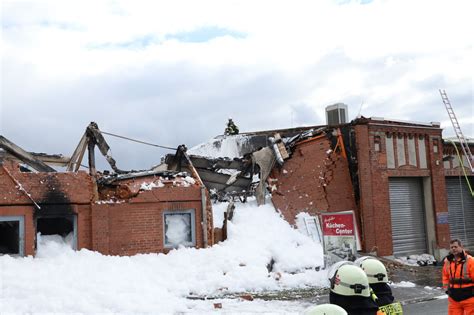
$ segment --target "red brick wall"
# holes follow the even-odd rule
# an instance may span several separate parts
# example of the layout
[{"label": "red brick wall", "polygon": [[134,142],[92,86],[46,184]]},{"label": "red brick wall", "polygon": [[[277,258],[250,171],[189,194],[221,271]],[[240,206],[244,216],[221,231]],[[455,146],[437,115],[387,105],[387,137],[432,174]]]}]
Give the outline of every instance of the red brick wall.
[{"label": "red brick wall", "polygon": [[[85,248],[99,251],[105,254],[124,255],[131,255],[139,253],[158,252],[166,251],[163,247],[163,210],[176,210],[195,209],[196,235],[196,241],[197,247],[202,247],[203,241],[203,235],[201,226],[202,216],[201,190],[199,185],[195,184],[188,187],[175,186],[171,180],[165,186],[145,191],[137,192],[142,182],[150,182],[150,178],[131,180],[121,184],[130,184],[137,195],[132,198],[109,204],[105,200],[90,204],[94,197],[93,184],[92,178],[84,172],[74,173],[24,173],[20,172],[17,164],[7,163],[9,175],[2,165],[0,169],[0,216],[25,216],[25,255],[34,255],[35,232],[33,217],[35,209],[31,200],[24,192],[20,190],[12,177],[28,192],[33,200],[38,203],[41,209],[35,211],[56,211],[65,208],[72,213],[77,214],[77,221],[78,249]],[[177,185],[183,185],[182,181]]]},{"label": "red brick wall", "polygon": [[[115,186],[100,188],[100,195],[103,200],[97,201],[92,207],[92,248],[105,254],[120,255],[133,255],[139,253],[166,252],[170,249],[164,249],[163,228],[163,212],[170,210],[182,210],[195,209],[195,217],[196,247],[203,247],[201,187],[196,183],[192,185],[184,182],[182,178],[178,178],[166,180],[154,175],[143,177],[118,181],[114,183]],[[163,185],[163,187],[155,187],[150,190],[139,190],[143,183],[149,186],[151,183]],[[212,221],[207,215],[208,224],[212,229]],[[212,233],[208,239],[208,244],[212,243]]]},{"label": "red brick wall", "polygon": [[[357,154],[360,195],[359,205],[361,214],[363,249],[367,251],[377,250],[378,255],[384,256],[393,254],[390,204],[389,197],[389,177],[431,177],[432,183],[433,209],[436,220],[436,213],[447,212],[447,205],[442,158],[441,135],[441,129],[420,128],[397,126],[366,125],[362,124],[354,126],[356,137]],[[385,143],[385,133],[406,135],[421,136],[428,140],[426,145],[427,161],[427,169],[421,169],[415,166],[405,165],[399,167],[397,163],[395,169],[387,169],[387,159]],[[438,246],[445,247],[446,241],[449,237],[449,226],[445,224],[437,224],[435,228],[437,235]],[[375,151],[374,140],[375,135],[380,136],[380,151]],[[433,146],[433,139],[438,139],[438,153],[434,153]],[[394,145],[394,155],[397,156],[397,147]],[[419,148],[416,142],[417,160]],[[405,142],[405,151],[409,150]]]},{"label": "red brick wall", "polygon": [[[196,247],[199,248],[203,246],[201,200],[178,202],[136,202],[135,200],[131,202],[104,204],[94,204],[92,207],[92,249],[102,252],[103,254],[120,255],[133,255],[139,253],[155,253],[168,251],[164,248],[163,230],[163,212],[166,211],[195,209],[195,217]],[[141,194],[152,194],[148,191]]]},{"label": "red brick wall", "polygon": [[74,211],[77,215],[77,238],[78,236],[77,245],[78,249],[86,248],[88,249],[92,249],[92,226],[91,205],[89,204],[85,205],[76,205],[73,207]]},{"label": "red brick wall", "polygon": [[[433,204],[435,219],[435,226],[437,238],[437,246],[441,248],[449,248],[450,235],[449,228],[449,224],[438,224],[436,221],[436,214],[444,212],[448,212],[447,196],[446,191],[445,172],[443,162],[443,151],[441,142],[441,134],[434,134],[429,137],[429,141],[428,143],[429,147],[427,151],[428,155],[428,162],[431,167],[432,193],[433,199]],[[433,149],[433,140],[437,139],[438,147],[438,151],[436,154]]]},{"label": "red brick wall", "polygon": [[[91,248],[91,233],[90,204],[93,195],[92,190],[93,186],[91,177],[86,173],[82,172],[76,173],[43,173],[21,172],[17,163],[7,162],[0,169],[0,216],[24,216],[25,220],[25,255],[35,255],[35,245],[36,232],[34,222],[34,214],[36,210],[38,215],[42,211],[46,212],[52,209],[60,209],[65,208],[72,213],[77,214],[78,232],[78,248]],[[39,205],[41,209],[36,209],[32,199]],[[22,186],[25,191],[19,190],[18,183]],[[32,198],[27,197],[27,192]]]},{"label": "red brick wall", "polygon": [[[377,219],[375,211],[375,205],[378,211],[380,206],[382,213],[387,212],[388,192],[387,174],[379,174],[375,178],[372,173],[372,158],[376,159],[373,163],[377,163],[377,159],[385,161],[385,159],[381,159],[377,156],[371,155],[371,149],[368,126],[366,125],[356,125],[354,128],[356,136],[356,140],[359,182],[360,198],[359,204],[361,217],[361,234],[362,246],[365,251],[372,251],[377,245],[377,237],[379,233],[376,233],[376,226]],[[374,189],[380,195],[374,201]],[[383,225],[390,229],[386,234],[391,234],[391,227]],[[383,199],[385,203],[379,201]],[[391,236],[389,242],[391,243]]]},{"label": "red brick wall", "polygon": [[0,216],[20,216],[24,217],[24,222],[25,226],[24,229],[25,233],[24,238],[24,252],[25,256],[31,255],[35,255],[35,231],[33,217],[33,208],[29,206],[0,206]]},{"label": "red brick wall", "polygon": [[[20,172],[17,164],[6,164],[0,167],[0,189],[2,198],[0,198],[0,205],[23,204],[32,204],[32,202],[23,191],[20,190],[12,177],[20,184],[26,192],[28,192],[33,200],[38,203],[55,204],[67,203],[74,204],[86,204],[91,202],[93,186],[92,179],[87,173],[83,172],[74,173],[70,172],[66,173],[42,173]],[[11,176],[6,172],[5,167],[7,168]]]},{"label": "red brick wall", "polygon": [[281,168],[275,167],[270,175],[269,182],[272,192],[272,200],[276,208],[280,210],[287,221],[294,225],[296,215],[301,212],[307,212],[314,215],[323,212],[331,211],[356,210],[354,197],[347,160],[339,154],[332,152],[331,142],[326,137],[304,142],[296,146],[291,157],[286,161]]}]

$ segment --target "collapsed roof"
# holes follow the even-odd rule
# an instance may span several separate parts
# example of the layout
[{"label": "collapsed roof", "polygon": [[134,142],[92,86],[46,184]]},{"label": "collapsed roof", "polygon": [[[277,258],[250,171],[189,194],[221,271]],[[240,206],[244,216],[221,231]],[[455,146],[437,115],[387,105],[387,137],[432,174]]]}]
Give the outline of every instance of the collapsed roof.
[{"label": "collapsed roof", "polygon": [[[118,181],[128,179],[149,176],[161,176],[166,177],[189,176],[189,174],[161,168],[141,171],[137,171],[133,170],[129,171],[121,170],[116,166],[116,162],[111,155],[110,148],[95,122],[91,122],[87,127],[85,132],[71,157],[67,157],[59,154],[51,155],[43,153],[38,153],[28,152],[4,137],[0,135],[0,163],[5,160],[11,160],[19,162],[29,168],[22,167],[23,171],[52,172],[53,173],[58,171],[49,165],[65,167],[67,172],[77,172],[81,166],[81,164],[87,148],[88,154],[88,162],[89,174],[96,178],[98,185],[109,186]],[[103,173],[97,171],[95,165],[95,146],[97,146],[113,170],[112,174],[105,170]],[[190,173],[193,173],[191,169]]]},{"label": "collapsed roof", "polygon": [[[211,196],[219,200],[228,200],[237,197],[244,200],[249,196],[255,195],[261,205],[264,201],[264,189],[266,180],[275,164],[283,165],[285,159],[289,158],[296,143],[303,140],[317,136],[322,136],[332,132],[333,128],[323,127],[306,127],[258,132],[235,135],[218,136],[204,143],[187,150],[189,161],[195,168],[203,182],[210,192]],[[166,155],[165,161],[172,169],[181,170],[188,165],[188,161],[178,155]]]}]

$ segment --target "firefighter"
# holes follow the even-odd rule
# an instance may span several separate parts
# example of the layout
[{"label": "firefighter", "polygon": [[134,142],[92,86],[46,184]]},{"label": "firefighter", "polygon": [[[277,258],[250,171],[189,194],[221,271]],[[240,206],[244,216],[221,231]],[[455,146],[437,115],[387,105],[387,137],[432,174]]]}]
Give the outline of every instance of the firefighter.
[{"label": "firefighter", "polygon": [[224,134],[227,135],[235,135],[239,134],[239,129],[235,124],[232,119],[233,118],[229,118],[225,130]]},{"label": "firefighter", "polygon": [[474,258],[466,253],[459,239],[454,239],[450,241],[450,254],[445,257],[442,276],[443,284],[443,288],[445,288],[448,295],[448,315],[455,315],[474,314],[474,284],[473,280],[474,274]]},{"label": "firefighter", "polygon": [[377,259],[373,257],[367,256],[363,256],[354,262],[355,265],[360,267],[366,274],[371,288],[374,294],[375,301],[379,307],[394,303],[394,297],[391,288],[388,284],[388,274],[384,264]]},{"label": "firefighter", "polygon": [[352,264],[342,264],[333,274],[330,279],[330,288],[329,299],[331,304],[335,304],[341,307],[350,315],[374,315],[378,314],[378,306],[371,298],[369,283],[366,275],[362,269]]},{"label": "firefighter", "polygon": [[315,306],[309,308],[304,311],[303,315],[347,315],[347,312],[342,308],[341,307],[334,304],[323,304]]}]

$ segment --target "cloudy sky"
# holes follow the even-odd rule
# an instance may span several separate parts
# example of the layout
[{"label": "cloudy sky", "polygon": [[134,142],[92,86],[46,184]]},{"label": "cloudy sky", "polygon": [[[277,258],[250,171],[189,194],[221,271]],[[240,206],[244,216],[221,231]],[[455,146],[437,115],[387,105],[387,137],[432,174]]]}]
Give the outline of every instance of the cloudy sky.
[{"label": "cloudy sky", "polygon": [[[105,131],[169,147],[185,144],[190,147],[223,133],[228,116],[232,117],[242,132],[325,124],[324,107],[340,101],[348,104],[350,120],[358,115],[383,117],[424,122],[440,121],[447,137],[454,134],[439,94],[438,88],[446,89],[465,135],[474,137],[473,56],[474,3],[470,0],[424,1],[403,0],[235,1],[20,1],[2,0],[1,5],[1,78],[0,134],[30,151],[71,155],[89,122],[94,121]],[[170,152],[106,136],[119,169],[143,169],[158,164],[162,155]]]}]

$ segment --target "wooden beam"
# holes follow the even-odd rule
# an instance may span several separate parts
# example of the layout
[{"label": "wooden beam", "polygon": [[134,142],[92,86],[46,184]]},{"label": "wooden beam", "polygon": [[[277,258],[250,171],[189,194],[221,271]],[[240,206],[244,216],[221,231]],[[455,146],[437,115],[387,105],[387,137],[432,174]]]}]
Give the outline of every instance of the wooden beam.
[{"label": "wooden beam", "polygon": [[89,140],[88,143],[88,155],[89,169],[89,173],[90,175],[95,177],[97,173],[96,171],[95,164],[95,146],[94,142]]},{"label": "wooden beam", "polygon": [[87,147],[87,142],[88,138],[86,133],[84,133],[78,145],[73,153],[69,162],[67,166],[67,171],[73,171],[77,172],[79,168],[83,158],[85,151]]},{"label": "wooden beam", "polygon": [[[47,165],[66,166],[69,162],[70,158],[66,156],[58,155],[55,154],[51,155],[43,153],[27,152],[29,153],[34,157],[39,160],[47,164]],[[6,151],[0,151],[0,160],[11,160],[22,163],[22,160],[13,155]]]},{"label": "wooden beam", "polygon": [[36,158],[31,154],[10,141],[4,137],[0,135],[0,147],[4,149],[5,151],[19,159],[26,164],[30,166],[36,170],[40,172],[56,172],[56,170],[52,168],[40,160]]}]

